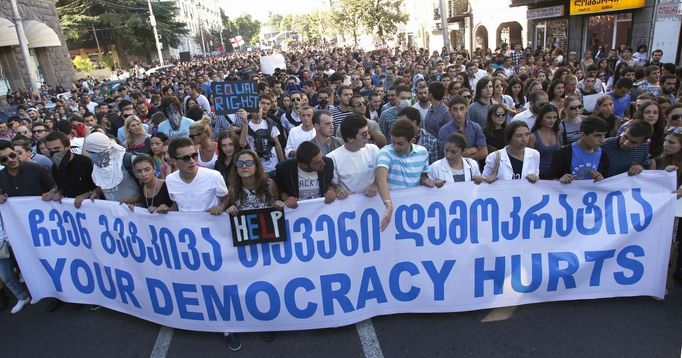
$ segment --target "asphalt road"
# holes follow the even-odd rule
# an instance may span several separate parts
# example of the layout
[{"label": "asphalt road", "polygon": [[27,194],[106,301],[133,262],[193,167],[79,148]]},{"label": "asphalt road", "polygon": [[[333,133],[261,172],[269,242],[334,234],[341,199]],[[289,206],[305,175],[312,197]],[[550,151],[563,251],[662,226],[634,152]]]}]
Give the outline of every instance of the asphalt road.
[{"label": "asphalt road", "polygon": [[621,298],[544,303],[497,309],[448,314],[405,314],[376,317],[362,324],[331,329],[277,333],[274,341],[266,344],[259,333],[241,335],[243,348],[238,352],[228,351],[220,334],[163,329],[158,325],[104,308],[93,312],[86,307],[66,304],[53,313],[45,313],[46,301],[27,307],[17,315],[11,315],[7,309],[0,316],[0,356],[7,357],[261,357],[564,357],[680,357],[682,345],[682,286],[670,285],[669,295],[661,303],[647,297]]}]

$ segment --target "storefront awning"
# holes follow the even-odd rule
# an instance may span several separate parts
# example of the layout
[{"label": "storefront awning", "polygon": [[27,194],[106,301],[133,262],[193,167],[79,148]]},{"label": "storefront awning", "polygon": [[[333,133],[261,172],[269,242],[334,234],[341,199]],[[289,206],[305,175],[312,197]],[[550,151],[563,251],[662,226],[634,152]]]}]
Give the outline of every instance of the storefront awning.
[{"label": "storefront awning", "polygon": [[60,39],[53,29],[44,23],[33,20],[25,20],[23,23],[24,30],[28,43],[28,48],[53,47],[58,47],[62,45]]},{"label": "storefront awning", "polygon": [[5,18],[0,18],[0,47],[9,46],[18,46],[19,44],[15,26],[11,21]]}]

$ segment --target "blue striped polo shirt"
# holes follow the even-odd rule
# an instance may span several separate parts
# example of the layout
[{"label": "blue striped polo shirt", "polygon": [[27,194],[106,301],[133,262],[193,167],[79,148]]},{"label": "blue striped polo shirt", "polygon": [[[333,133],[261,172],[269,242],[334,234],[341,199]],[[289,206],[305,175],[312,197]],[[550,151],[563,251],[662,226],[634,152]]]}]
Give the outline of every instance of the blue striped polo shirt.
[{"label": "blue striped polo shirt", "polygon": [[418,186],[420,181],[420,177],[422,173],[428,173],[429,169],[429,157],[428,150],[423,146],[412,144],[412,150],[406,154],[398,154],[395,150],[392,145],[385,146],[380,150],[377,162],[377,167],[384,167],[388,169],[388,177],[387,179],[390,189],[397,189]]}]

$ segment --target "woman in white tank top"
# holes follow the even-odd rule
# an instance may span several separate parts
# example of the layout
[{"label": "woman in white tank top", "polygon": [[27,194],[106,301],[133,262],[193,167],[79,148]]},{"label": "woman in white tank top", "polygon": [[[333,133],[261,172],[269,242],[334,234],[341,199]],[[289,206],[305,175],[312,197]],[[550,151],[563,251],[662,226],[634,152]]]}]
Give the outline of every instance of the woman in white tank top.
[{"label": "woman in white tank top", "polygon": [[210,125],[210,120],[208,117],[204,116],[201,121],[194,122],[190,127],[189,132],[189,137],[197,148],[199,155],[197,160],[197,164],[202,167],[210,169],[214,169],[215,163],[218,157],[217,144],[212,141],[212,131]]}]

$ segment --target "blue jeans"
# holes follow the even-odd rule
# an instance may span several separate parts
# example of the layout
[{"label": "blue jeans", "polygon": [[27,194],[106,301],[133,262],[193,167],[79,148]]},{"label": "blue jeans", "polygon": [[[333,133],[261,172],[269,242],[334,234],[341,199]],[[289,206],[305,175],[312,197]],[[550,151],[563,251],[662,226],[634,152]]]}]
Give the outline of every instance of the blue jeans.
[{"label": "blue jeans", "polygon": [[22,300],[28,298],[28,293],[24,290],[19,281],[17,277],[14,273],[12,267],[10,258],[5,259],[0,259],[0,279],[5,285],[14,295],[18,300]]}]

